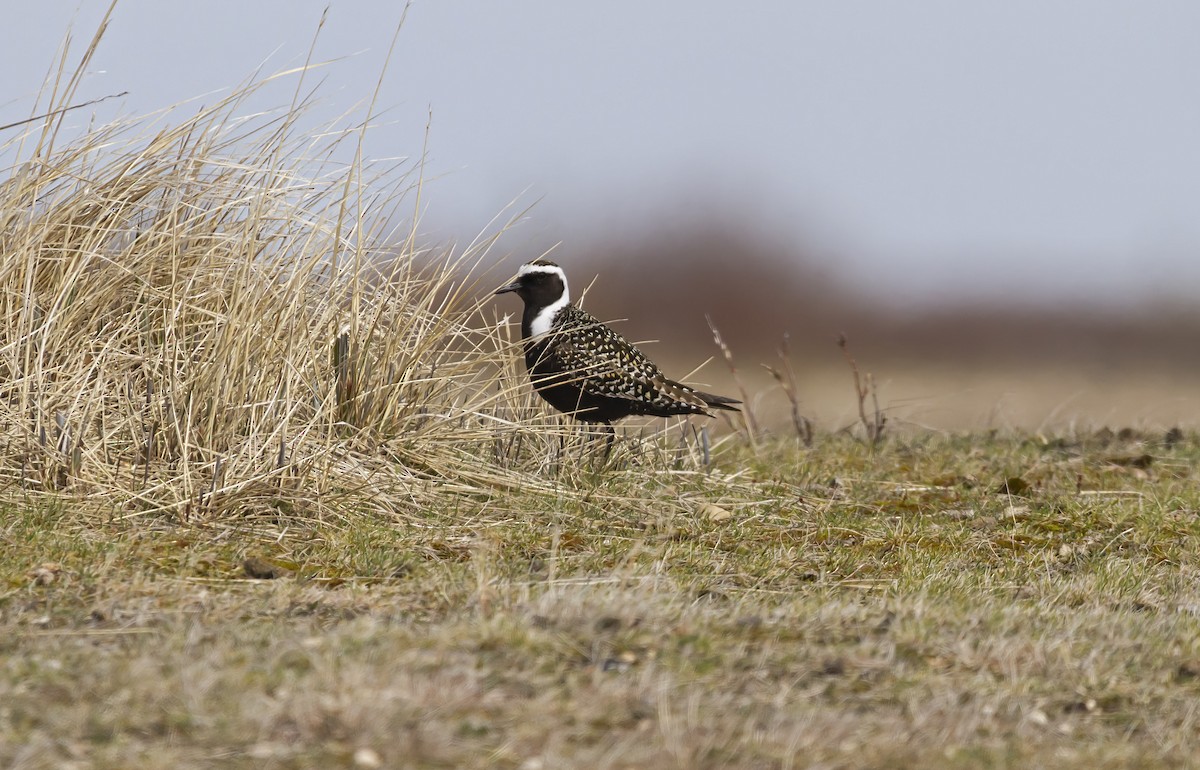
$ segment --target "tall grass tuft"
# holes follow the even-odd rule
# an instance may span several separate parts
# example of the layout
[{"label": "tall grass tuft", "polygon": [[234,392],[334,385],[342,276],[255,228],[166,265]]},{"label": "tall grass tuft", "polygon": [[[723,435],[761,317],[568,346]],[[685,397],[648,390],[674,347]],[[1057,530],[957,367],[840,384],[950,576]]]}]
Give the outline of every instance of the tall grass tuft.
[{"label": "tall grass tuft", "polygon": [[[298,516],[329,521],[361,509],[399,517],[446,505],[446,495],[487,495],[498,489],[551,489],[546,470],[581,473],[582,466],[565,457],[556,422],[533,406],[510,327],[491,304],[480,304],[477,273],[492,241],[484,238],[457,253],[422,250],[412,232],[395,230],[399,208],[417,182],[394,169],[368,179],[358,166],[329,163],[339,143],[358,139],[355,130],[307,132],[296,129],[305,107],[249,118],[237,117],[261,82],[247,85],[216,104],[175,120],[176,112],[108,125],[63,142],[61,112],[33,123],[9,143],[24,155],[0,186],[0,475],[6,488],[25,494],[66,490],[114,503],[129,516],[160,514],[197,522],[231,516],[273,522]],[[679,452],[650,452],[657,467],[679,466]]]},{"label": "tall grass tuft", "polygon": [[318,144],[295,130],[296,114],[235,118],[252,85],[169,126],[162,116],[109,125],[59,145],[61,114],[34,125],[9,145],[22,144],[25,157],[0,185],[0,471],[7,487],[30,491],[69,489],[118,501],[132,512],[166,512],[197,517],[302,505],[322,515],[352,497],[355,505],[398,498],[379,492],[404,486],[412,500],[413,478],[451,478],[467,486],[489,482],[485,473],[459,456],[487,425],[492,403],[512,395],[489,389],[500,333],[496,324],[482,324],[470,287],[459,280],[485,251],[486,243],[457,256],[423,254],[407,236],[395,247],[388,227],[409,184],[406,178],[365,180],[352,168],[316,163],[353,132],[331,132]]}]

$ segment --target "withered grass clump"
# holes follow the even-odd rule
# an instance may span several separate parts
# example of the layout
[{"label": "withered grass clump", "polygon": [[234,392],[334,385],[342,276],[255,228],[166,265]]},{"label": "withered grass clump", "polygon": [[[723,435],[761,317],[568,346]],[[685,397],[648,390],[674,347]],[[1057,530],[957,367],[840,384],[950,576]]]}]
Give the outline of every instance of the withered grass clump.
[{"label": "withered grass clump", "polygon": [[430,503],[429,497],[514,483],[511,441],[503,464],[479,461],[500,446],[497,437],[528,398],[520,378],[497,373],[511,358],[505,326],[485,318],[463,279],[487,252],[483,241],[456,255],[423,253],[412,233],[394,230],[398,207],[414,182],[401,174],[367,179],[359,167],[320,162],[357,131],[330,132],[313,141],[295,128],[304,108],[255,119],[236,118],[254,84],[172,125],[171,116],[114,124],[63,142],[62,114],[45,119],[9,142],[24,158],[0,186],[0,473],[9,492],[67,490],[136,512],[163,512],[185,518],[286,510],[323,516],[352,507],[401,514]]}]

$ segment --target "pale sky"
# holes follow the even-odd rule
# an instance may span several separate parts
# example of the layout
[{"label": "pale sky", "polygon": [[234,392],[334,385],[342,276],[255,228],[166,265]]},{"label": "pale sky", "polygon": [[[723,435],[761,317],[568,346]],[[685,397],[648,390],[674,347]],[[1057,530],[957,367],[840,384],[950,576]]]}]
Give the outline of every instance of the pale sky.
[{"label": "pale sky", "polygon": [[[387,111],[366,149],[372,157],[418,156],[429,125],[425,224],[430,231],[466,240],[511,202],[537,203],[523,232],[543,242],[644,228],[658,217],[669,223],[710,211],[745,212],[751,224],[786,242],[809,245],[836,271],[899,295],[919,298],[958,291],[1106,298],[1163,293],[1186,299],[1200,291],[1200,4],[1191,0],[893,0],[717,2],[709,0],[613,0],[595,4],[554,0],[414,0],[377,103]],[[345,58],[323,71],[320,112],[332,119],[371,96],[403,6],[393,0],[121,0],[80,98],[130,92],[77,118],[77,124],[137,114],[238,84],[260,66],[268,73],[302,63],[325,7],[329,17],[317,44],[317,59]],[[73,22],[77,44],[85,43],[108,2],[9,2],[0,59],[8,88],[0,106],[0,124],[26,118],[56,49]]]}]

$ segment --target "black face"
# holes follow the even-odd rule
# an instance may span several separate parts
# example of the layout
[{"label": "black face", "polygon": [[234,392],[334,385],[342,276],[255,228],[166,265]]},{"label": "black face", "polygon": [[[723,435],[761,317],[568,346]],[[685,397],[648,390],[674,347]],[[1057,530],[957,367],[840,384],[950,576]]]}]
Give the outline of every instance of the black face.
[{"label": "black face", "polygon": [[519,277],[515,281],[500,288],[494,293],[499,294],[510,292],[515,292],[531,307],[544,307],[558,300],[563,294],[565,288],[562,278],[557,272],[545,271],[530,271]]}]

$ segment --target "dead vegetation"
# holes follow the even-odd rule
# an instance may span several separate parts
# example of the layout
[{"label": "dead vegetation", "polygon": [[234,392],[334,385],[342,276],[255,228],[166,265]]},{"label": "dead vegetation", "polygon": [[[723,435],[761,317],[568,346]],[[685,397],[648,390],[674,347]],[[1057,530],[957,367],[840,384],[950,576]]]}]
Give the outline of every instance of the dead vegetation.
[{"label": "dead vegetation", "polygon": [[[393,230],[405,194],[414,182],[407,177],[328,163],[335,145],[361,139],[355,130],[300,131],[304,106],[245,120],[237,114],[258,83],[174,122],[162,117],[102,127],[70,140],[63,135],[61,108],[13,140],[27,155],[0,187],[0,245],[6,257],[0,268],[0,476],[18,493],[63,492],[111,505],[130,516],[167,515],[178,522],[269,515],[281,508],[306,510],[316,520],[340,519],[352,512],[400,517],[496,486],[536,485],[548,426],[517,427],[530,403],[518,377],[508,377],[511,339],[493,309],[478,306],[469,274],[491,243],[485,239],[455,254],[422,252],[414,235]],[[502,464],[479,462],[483,454],[518,432],[527,440],[506,446]]]}]

